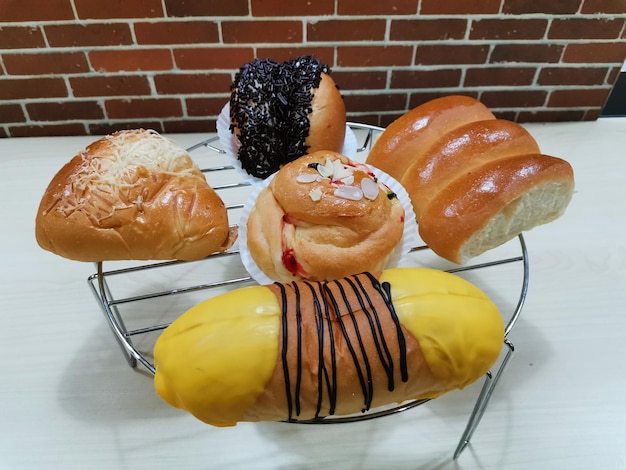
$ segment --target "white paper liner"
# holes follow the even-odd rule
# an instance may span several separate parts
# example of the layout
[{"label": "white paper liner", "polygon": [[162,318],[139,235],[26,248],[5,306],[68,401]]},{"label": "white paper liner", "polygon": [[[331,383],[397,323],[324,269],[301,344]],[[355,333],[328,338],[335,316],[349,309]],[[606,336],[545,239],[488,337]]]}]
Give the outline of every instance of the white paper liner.
[{"label": "white paper liner", "polygon": [[[240,145],[238,138],[229,130],[230,122],[229,103],[227,102],[222,109],[218,117],[217,124],[217,132],[220,143],[230,162],[240,176],[246,181],[254,183],[263,180],[248,173],[242,168],[237,156]],[[351,159],[355,158],[357,150],[357,140],[355,134],[349,126],[346,126],[346,132],[343,146],[341,153]]]},{"label": "white paper liner", "polygon": [[[389,175],[377,168],[367,165],[377,178],[381,182],[390,188],[397,196],[405,212],[403,235],[401,240],[394,250],[387,264],[386,269],[398,266],[406,255],[418,244],[419,237],[416,219],[408,193],[400,183]],[[270,284],[276,281],[265,274],[256,264],[249,252],[247,241],[247,222],[252,209],[260,192],[269,185],[275,173],[264,180],[259,181],[252,186],[252,190],[244,205],[239,222],[238,241],[242,263],[252,278],[261,285]]]}]

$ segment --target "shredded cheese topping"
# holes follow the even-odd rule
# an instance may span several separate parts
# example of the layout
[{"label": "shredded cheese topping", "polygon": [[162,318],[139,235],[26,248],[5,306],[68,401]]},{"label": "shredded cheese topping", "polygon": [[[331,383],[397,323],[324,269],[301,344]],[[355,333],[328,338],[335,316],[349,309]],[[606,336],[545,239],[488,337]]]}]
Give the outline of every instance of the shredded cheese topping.
[{"label": "shredded cheese topping", "polygon": [[85,149],[80,155],[82,161],[70,177],[71,185],[65,187],[62,194],[63,200],[58,208],[67,216],[77,210],[83,210],[98,223],[118,210],[135,206],[140,209],[147,195],[146,190],[143,186],[146,178],[158,179],[164,176],[190,176],[197,175],[199,170],[186,151],[153,130],[123,131],[104,137],[102,145]]}]

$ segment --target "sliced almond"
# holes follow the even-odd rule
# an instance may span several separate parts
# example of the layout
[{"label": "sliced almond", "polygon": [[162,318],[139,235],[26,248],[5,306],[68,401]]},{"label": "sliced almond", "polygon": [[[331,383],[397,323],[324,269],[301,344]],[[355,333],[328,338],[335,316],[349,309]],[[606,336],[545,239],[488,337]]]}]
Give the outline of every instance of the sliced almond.
[{"label": "sliced almond", "polygon": [[363,199],[363,194],[362,190],[355,186],[340,185],[334,192],[334,195],[344,199],[357,201]]},{"label": "sliced almond", "polygon": [[311,183],[316,181],[319,175],[315,173],[301,173],[296,177],[296,181],[300,183]]},{"label": "sliced almond", "polygon": [[309,196],[312,200],[317,202],[317,201],[321,200],[321,198],[323,194],[320,188],[315,188],[309,192]]},{"label": "sliced almond", "polygon": [[374,200],[378,197],[379,191],[378,184],[369,178],[365,178],[361,180],[361,189],[365,197],[370,200]]}]

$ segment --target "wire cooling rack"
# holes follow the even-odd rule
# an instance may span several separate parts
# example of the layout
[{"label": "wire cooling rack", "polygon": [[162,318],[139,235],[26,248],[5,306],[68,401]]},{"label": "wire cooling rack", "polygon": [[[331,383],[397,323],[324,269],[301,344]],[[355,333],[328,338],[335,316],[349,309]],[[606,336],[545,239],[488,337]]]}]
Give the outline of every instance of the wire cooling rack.
[{"label": "wire cooling rack", "polygon": [[[116,262],[96,263],[96,272],[88,277],[88,283],[129,365],[133,368],[141,368],[151,376],[155,373],[152,350],[158,335],[179,315],[202,300],[238,287],[256,284],[241,263],[238,246],[236,242],[230,250],[198,261],[136,262]],[[489,253],[488,258],[480,257],[474,264],[461,266],[452,265],[436,256],[426,245],[414,246],[406,262],[412,266],[432,267],[460,275],[475,283],[491,296],[505,316],[505,330],[502,356],[493,370],[486,374],[483,385],[454,454],[455,460],[467,446],[483,415],[490,399],[514,351],[514,346],[507,338],[522,311],[529,285],[529,264],[527,248],[522,234],[516,239]],[[209,183],[226,203],[231,226],[237,226],[240,213],[250,191],[251,183],[242,179],[240,170],[235,169],[226,156],[217,136],[202,141],[187,149],[193,158],[201,167]],[[430,400],[414,400],[399,405],[350,416],[330,417],[296,422],[302,424],[336,424],[377,418],[411,409]],[[364,161],[373,143],[384,129],[378,127],[355,123],[348,123],[357,139],[357,160]],[[519,284],[515,286],[498,284],[498,279],[510,279],[511,275],[519,276]],[[501,270],[508,270],[506,277]]]}]

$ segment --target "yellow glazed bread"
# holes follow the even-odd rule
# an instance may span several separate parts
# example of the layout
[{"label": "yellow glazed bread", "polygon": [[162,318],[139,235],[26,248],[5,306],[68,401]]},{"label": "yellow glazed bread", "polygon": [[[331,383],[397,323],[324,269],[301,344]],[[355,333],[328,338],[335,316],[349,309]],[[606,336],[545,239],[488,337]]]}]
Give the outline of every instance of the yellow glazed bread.
[{"label": "yellow glazed bread", "polygon": [[285,165],[259,194],[251,210],[247,223],[247,244],[251,257],[259,268],[271,279],[283,282],[302,279],[317,280],[329,280],[364,271],[380,271],[384,269],[395,248],[401,241],[404,228],[404,209],[395,194],[383,184],[378,182],[368,166],[356,163],[336,152],[319,151],[302,157]]},{"label": "yellow glazed bread", "polygon": [[367,159],[368,163],[394,175],[406,190],[411,200],[423,241],[440,256],[460,264],[508,241],[523,231],[552,221],[563,214],[574,193],[574,179],[572,167],[564,160],[542,154],[534,138],[519,124],[490,116],[485,117],[486,108],[473,98],[451,96],[430,101],[410,111],[387,128],[381,135]]},{"label": "yellow glazed bread", "polygon": [[485,374],[498,358],[503,344],[503,322],[497,308],[480,289],[458,277],[441,271],[421,268],[397,268],[384,271],[379,280],[367,272],[324,283],[304,281],[243,288],[207,300],[193,307],[172,323],[157,340],[154,351],[156,372],[154,381],[157,394],[172,406],[185,410],[206,423],[217,426],[231,426],[242,421],[295,421],[362,412],[378,406],[414,399],[434,398],[450,390],[465,387]]},{"label": "yellow glazed bread", "polygon": [[236,230],[229,228],[228,217],[223,201],[208,184],[204,176],[185,150],[153,131],[139,129],[118,132],[97,140],[67,163],[54,177],[45,191],[36,216],[36,240],[42,248],[69,259],[83,261],[171,259],[188,260],[200,259],[231,246],[236,237]]},{"label": "yellow glazed bread", "polygon": [[237,137],[239,144],[237,157],[243,169],[249,174],[258,178],[265,178],[277,171],[284,164],[306,154],[321,150],[341,151],[346,133],[346,110],[340,91],[330,75],[330,69],[312,56],[302,56],[280,63],[267,59],[257,59],[242,66],[231,85],[230,112],[231,130]]}]

